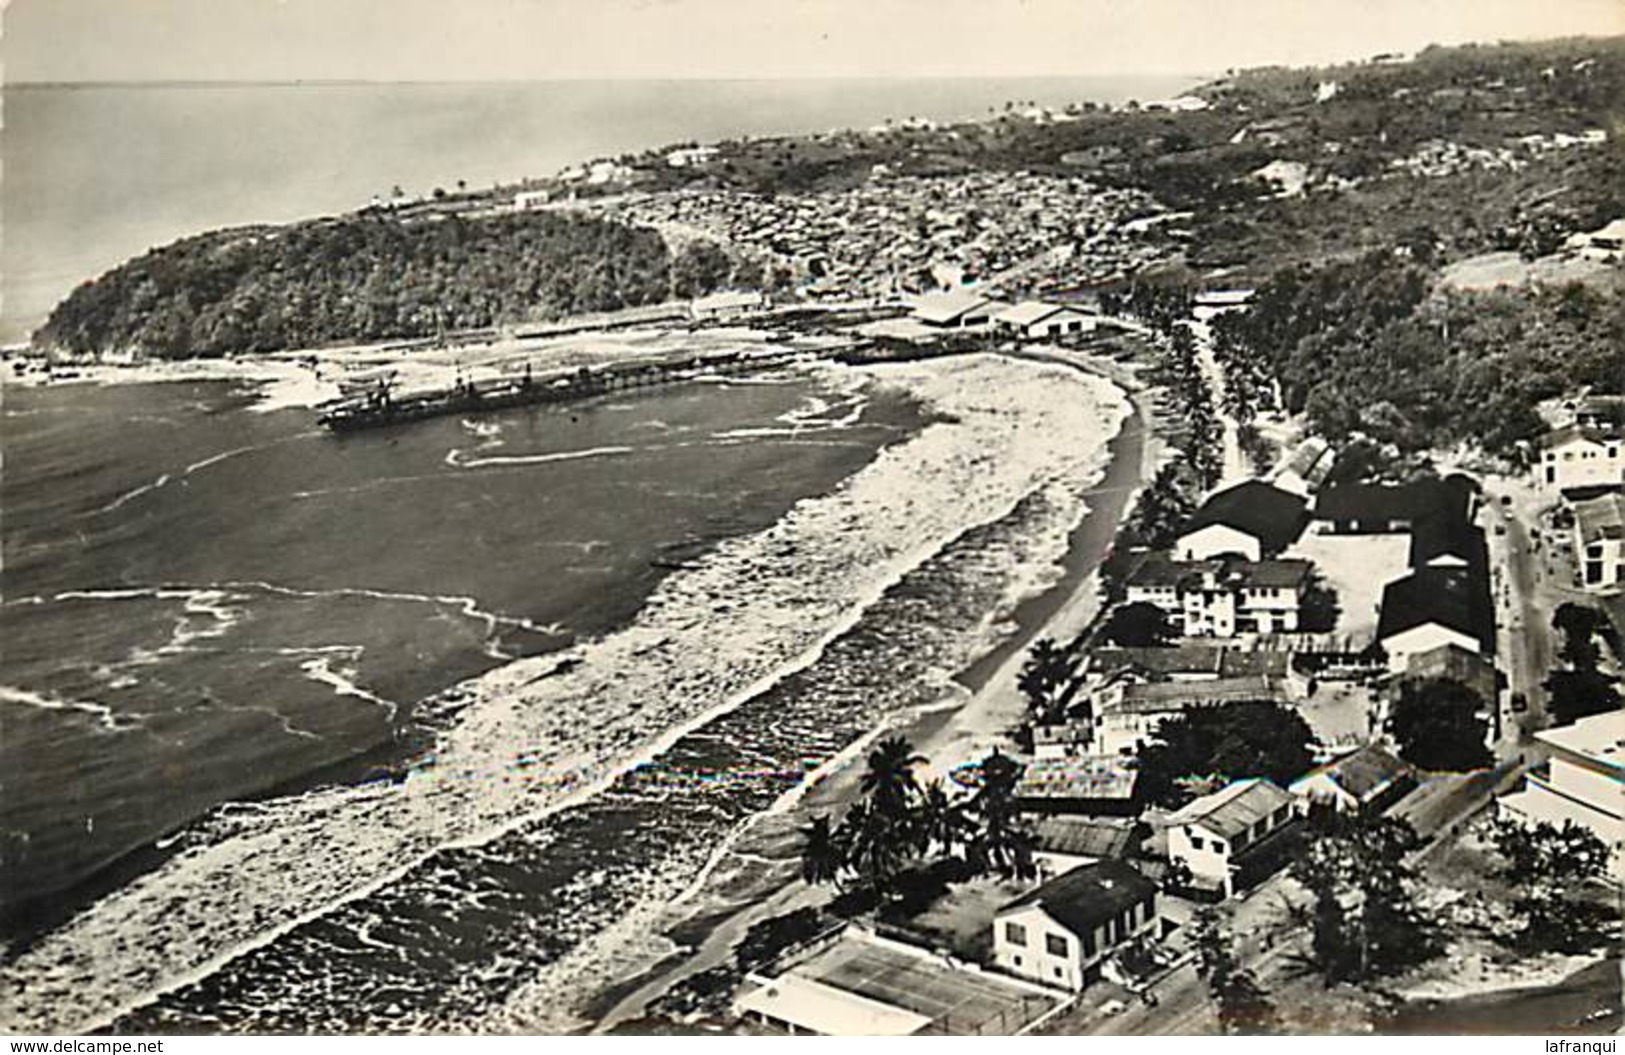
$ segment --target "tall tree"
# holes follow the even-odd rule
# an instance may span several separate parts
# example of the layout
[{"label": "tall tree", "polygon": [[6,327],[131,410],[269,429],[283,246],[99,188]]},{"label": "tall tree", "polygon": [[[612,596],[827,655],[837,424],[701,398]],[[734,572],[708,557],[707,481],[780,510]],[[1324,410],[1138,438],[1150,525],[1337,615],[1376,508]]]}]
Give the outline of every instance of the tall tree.
[{"label": "tall tree", "polygon": [[1191,798],[1185,780],[1219,774],[1232,780],[1250,777],[1264,777],[1283,785],[1306,771],[1313,762],[1309,747],[1313,734],[1298,712],[1272,701],[1242,701],[1197,708],[1161,723],[1151,742],[1139,752],[1139,773],[1136,793],[1148,801],[1175,807]]},{"label": "tall tree", "polygon": [[1210,907],[1199,910],[1192,921],[1192,943],[1197,955],[1197,973],[1208,984],[1209,992],[1217,1003],[1220,1025],[1226,1034],[1254,1034],[1274,1032],[1279,1025],[1276,1009],[1252,972],[1240,964],[1234,954],[1234,936],[1222,923],[1216,910]]},{"label": "tall tree", "polygon": [[1591,895],[1590,887],[1606,873],[1610,854],[1608,846],[1590,830],[1567,820],[1561,828],[1543,821],[1529,827],[1504,820],[1494,828],[1494,843],[1505,861],[1498,874],[1520,889],[1513,908],[1523,920],[1515,942],[1526,950],[1542,952],[1584,953],[1600,944],[1612,911]]},{"label": "tall tree", "polygon": [[1138,539],[1154,550],[1170,547],[1197,506],[1186,478],[1188,468],[1179,462],[1172,462],[1162,467],[1136,498],[1130,523]]},{"label": "tall tree", "polygon": [[1477,693],[1462,683],[1449,679],[1412,679],[1403,683],[1389,722],[1402,758],[1423,769],[1459,772],[1489,766],[1494,757],[1486,745],[1489,725],[1477,714],[1485,704]]},{"label": "tall tree", "polygon": [[926,760],[916,753],[907,739],[896,735],[881,740],[868,756],[866,769],[861,779],[861,789],[876,814],[900,828],[906,824],[920,790],[914,775],[914,768]]},{"label": "tall tree", "polygon": [[1018,676],[1018,687],[1027,699],[1030,713],[1034,720],[1044,724],[1051,724],[1064,718],[1063,712],[1068,694],[1076,677],[1080,660],[1076,653],[1060,647],[1050,638],[1042,638],[1034,643]]},{"label": "tall tree", "polygon": [[1364,982],[1399,972],[1436,955],[1442,947],[1436,928],[1415,902],[1415,878],[1405,859],[1420,843],[1407,822],[1391,818],[1352,818],[1336,819],[1314,833],[1303,854],[1293,866],[1293,873],[1313,894],[1312,931],[1313,961],[1328,985],[1344,982]]},{"label": "tall tree", "polygon": [[840,885],[840,877],[847,864],[847,849],[832,829],[827,815],[818,815],[813,818],[809,825],[801,829],[803,840],[801,859],[801,876],[805,882],[816,885],[828,882]]},{"label": "tall tree", "polygon": [[934,780],[923,790],[918,809],[918,838],[923,852],[934,851],[948,857],[965,848],[974,825],[963,809],[962,804],[951,796],[941,780]]},{"label": "tall tree", "polygon": [[1594,668],[1587,670],[1556,670],[1549,674],[1544,684],[1548,692],[1548,709],[1555,723],[1559,725],[1570,724],[1582,718],[1614,711],[1625,705],[1614,679]]},{"label": "tall tree", "polygon": [[1036,876],[1033,837],[1022,821],[1014,795],[1023,769],[1019,764],[996,750],[980,763],[981,784],[968,807],[976,825],[968,847],[968,858],[973,868],[980,873],[994,873],[1006,878],[1032,878]]},{"label": "tall tree", "polygon": [[1120,646],[1129,647],[1154,647],[1166,644],[1175,636],[1170,620],[1161,608],[1147,602],[1135,602],[1122,605],[1113,610],[1103,631],[1106,639]]},{"label": "tall tree", "polygon": [[900,830],[897,821],[889,818],[869,800],[855,804],[849,809],[840,826],[838,837],[848,848],[848,864],[862,880],[865,888],[877,899],[883,899],[892,893],[895,880],[913,856],[913,845]]}]

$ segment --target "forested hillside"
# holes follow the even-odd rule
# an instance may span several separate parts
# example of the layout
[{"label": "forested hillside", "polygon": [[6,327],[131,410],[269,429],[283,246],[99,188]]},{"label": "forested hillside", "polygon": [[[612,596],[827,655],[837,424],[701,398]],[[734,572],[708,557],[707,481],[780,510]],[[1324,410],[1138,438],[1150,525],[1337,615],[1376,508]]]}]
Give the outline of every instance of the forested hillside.
[{"label": "forested hillside", "polygon": [[37,345],[81,355],[133,350],[165,358],[207,357],[316,346],[337,341],[409,337],[651,303],[709,291],[736,276],[726,255],[714,246],[697,242],[674,259],[658,233],[578,214],[527,213],[408,222],[375,212],[277,228],[236,229],[186,239],[136,258],[78,289],[56,308],[35,339]]},{"label": "forested hillside", "polygon": [[1448,447],[1466,440],[1493,454],[1509,455],[1545,430],[1534,409],[1537,402],[1583,386],[1599,392],[1620,392],[1625,384],[1625,298],[1580,284],[1468,292],[1433,286],[1428,270],[1393,251],[1377,251],[1351,261],[1284,269],[1260,287],[1251,310],[1215,320],[1217,351],[1233,374],[1277,379],[1288,411],[1305,413],[1315,432],[1340,443],[1356,433],[1406,453]]}]

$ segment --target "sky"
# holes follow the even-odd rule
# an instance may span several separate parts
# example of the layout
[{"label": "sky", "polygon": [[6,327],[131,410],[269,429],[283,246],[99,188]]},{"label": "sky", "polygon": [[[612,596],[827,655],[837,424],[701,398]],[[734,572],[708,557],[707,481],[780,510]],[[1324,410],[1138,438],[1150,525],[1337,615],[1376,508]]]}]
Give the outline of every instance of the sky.
[{"label": "sky", "polygon": [[1446,43],[1625,33],[1625,0],[8,0],[0,24],[0,61],[6,82],[161,80],[538,80],[568,78],[1075,76],[1145,73],[1214,74],[1233,67],[1273,64],[1308,65]]}]

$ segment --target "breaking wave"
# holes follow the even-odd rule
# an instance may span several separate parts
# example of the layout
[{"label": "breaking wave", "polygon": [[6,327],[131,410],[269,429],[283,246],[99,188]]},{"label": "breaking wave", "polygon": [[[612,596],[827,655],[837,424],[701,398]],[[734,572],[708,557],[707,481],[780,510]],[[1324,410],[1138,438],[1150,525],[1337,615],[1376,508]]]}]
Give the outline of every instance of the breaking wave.
[{"label": "breaking wave", "polygon": [[[475,1028],[496,1000],[517,1025],[537,1020],[540,993],[567,992],[627,926],[692,883],[721,841],[886,714],[941,698],[953,673],[997,634],[995,615],[1051,581],[1107,442],[1128,411],[1116,388],[1063,367],[980,356],[857,372],[913,391],[942,417],[823,496],[801,502],[767,531],[729,541],[659,586],[629,628],[566,652],[514,661],[430,699],[422,712],[440,731],[435,748],[400,777],[216,810],[166,864],[98,902],[0,968],[0,1023],[23,1031],[68,1033],[119,1023],[137,1029]],[[344,691],[342,675],[316,662],[306,672]]]}]

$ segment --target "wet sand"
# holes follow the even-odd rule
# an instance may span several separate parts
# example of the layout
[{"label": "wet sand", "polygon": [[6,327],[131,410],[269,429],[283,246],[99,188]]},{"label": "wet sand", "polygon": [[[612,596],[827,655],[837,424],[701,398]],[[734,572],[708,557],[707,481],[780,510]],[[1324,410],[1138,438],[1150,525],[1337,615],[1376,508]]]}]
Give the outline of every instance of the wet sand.
[{"label": "wet sand", "polygon": [[[1018,629],[955,677],[955,692],[936,707],[871,732],[811,777],[792,808],[758,818],[740,835],[708,877],[681,902],[670,907],[658,926],[666,945],[628,973],[611,980],[585,1009],[596,1031],[636,1031],[650,1004],[681,980],[730,961],[733,948],[755,922],[828,901],[830,890],[808,886],[799,879],[799,830],[814,816],[839,809],[853,794],[862,771],[855,763],[881,735],[904,735],[929,761],[933,774],[982,757],[996,745],[1006,743],[1026,708],[1015,679],[1031,643],[1044,637],[1068,642],[1085,631],[1099,607],[1098,572],[1132,499],[1155,471],[1157,444],[1147,402],[1137,390],[1129,390],[1133,411],[1108,445],[1109,460],[1101,479],[1089,493],[1089,509],[1071,534],[1061,579],[1046,591],[1018,605],[1007,619]],[[1106,373],[1091,363],[1068,357],[1034,355],[1092,373]],[[1120,371],[1112,379],[1124,384]]]}]

